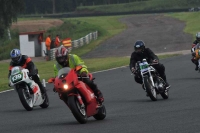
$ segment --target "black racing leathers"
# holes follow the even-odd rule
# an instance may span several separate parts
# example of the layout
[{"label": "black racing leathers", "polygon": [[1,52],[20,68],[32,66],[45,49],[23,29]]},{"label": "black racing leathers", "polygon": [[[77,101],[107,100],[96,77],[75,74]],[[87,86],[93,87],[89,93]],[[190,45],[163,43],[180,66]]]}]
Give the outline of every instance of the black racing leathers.
[{"label": "black racing leathers", "polygon": [[34,81],[38,84],[41,90],[41,93],[45,94],[43,93],[45,93],[45,89],[42,84],[37,74],[38,74],[38,71],[36,67],[32,61],[31,58],[25,55],[22,55],[21,61],[18,63],[12,62],[11,60],[10,64],[8,78],[10,77],[11,72],[12,68],[16,66],[20,66],[24,68],[29,70],[29,76],[31,76]]},{"label": "black racing leathers", "polygon": [[[139,52],[134,52],[131,54],[130,63],[129,65],[130,69],[133,67],[135,68],[135,66],[137,62],[137,61],[141,61],[141,63],[143,59],[146,59],[148,63],[151,63],[154,59],[155,61],[155,59],[159,61],[159,58],[148,48],[146,48],[142,51],[144,52],[138,53]],[[165,68],[163,64],[159,63],[158,64],[153,66],[157,71],[161,77],[162,78],[166,81]],[[135,81],[138,83],[142,84],[142,79],[140,75],[135,75]]]},{"label": "black racing leathers", "polygon": [[196,44],[200,43],[198,40],[196,40],[192,43],[195,44]]}]

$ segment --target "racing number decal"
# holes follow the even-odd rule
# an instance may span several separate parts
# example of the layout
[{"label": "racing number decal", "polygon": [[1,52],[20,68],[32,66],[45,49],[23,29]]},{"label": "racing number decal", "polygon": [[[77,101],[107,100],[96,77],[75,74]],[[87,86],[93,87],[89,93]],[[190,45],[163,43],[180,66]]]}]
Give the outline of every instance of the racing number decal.
[{"label": "racing number decal", "polygon": [[22,78],[22,74],[17,74],[13,76],[12,76],[11,80],[12,78],[12,82],[17,82],[21,80]]}]

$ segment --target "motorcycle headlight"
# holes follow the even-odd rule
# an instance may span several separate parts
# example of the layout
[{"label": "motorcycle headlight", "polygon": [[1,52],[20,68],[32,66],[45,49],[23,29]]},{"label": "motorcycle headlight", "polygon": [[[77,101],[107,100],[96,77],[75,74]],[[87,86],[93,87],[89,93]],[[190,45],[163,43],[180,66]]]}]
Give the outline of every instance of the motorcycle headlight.
[{"label": "motorcycle headlight", "polygon": [[63,87],[66,91],[68,89],[68,85],[66,84],[65,83]]}]

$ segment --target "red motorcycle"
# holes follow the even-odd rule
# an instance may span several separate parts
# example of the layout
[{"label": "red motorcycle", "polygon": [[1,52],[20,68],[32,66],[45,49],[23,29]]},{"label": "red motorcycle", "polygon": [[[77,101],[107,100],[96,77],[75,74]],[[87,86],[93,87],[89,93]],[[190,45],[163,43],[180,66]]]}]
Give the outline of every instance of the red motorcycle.
[{"label": "red motorcycle", "polygon": [[78,77],[77,72],[77,71],[81,69],[83,67],[76,67],[76,69],[70,69],[69,67],[65,67],[61,69],[60,69],[58,73],[58,76],[52,81],[48,81],[50,82],[54,82],[54,86],[56,93],[57,91],[59,95],[61,100],[63,100],[70,109],[72,113],[78,122],[82,124],[86,123],[88,117],[92,116],[97,120],[103,120],[106,116],[106,109],[104,105],[102,103],[101,106],[98,102],[94,93],[85,83],[81,81],[81,78],[89,78],[92,80],[94,80],[91,73],[90,75],[89,73],[89,77]]}]

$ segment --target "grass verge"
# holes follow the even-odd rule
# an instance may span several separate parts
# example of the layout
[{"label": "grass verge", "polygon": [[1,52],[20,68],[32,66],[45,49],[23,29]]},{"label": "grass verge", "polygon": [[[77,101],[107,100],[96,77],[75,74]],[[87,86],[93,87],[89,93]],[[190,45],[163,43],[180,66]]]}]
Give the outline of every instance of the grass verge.
[{"label": "grass verge", "polygon": [[138,1],[126,3],[120,4],[99,5],[93,6],[78,6],[76,10],[80,12],[88,11],[93,12],[111,13],[120,12],[129,12],[136,11],[134,12],[143,11],[161,11],[177,9],[188,9],[192,7],[198,7],[196,6],[200,4],[200,1],[196,0],[148,0],[144,1]]},{"label": "grass verge", "polygon": [[[92,72],[109,69],[111,68],[123,66],[127,66],[129,63],[130,58],[128,57],[112,57],[108,58],[104,58],[86,59],[84,60],[86,65],[88,66],[88,70],[91,72]],[[51,61],[47,62],[35,62],[35,64],[37,67],[39,71],[40,77],[41,79],[45,79],[47,81],[49,78],[54,76],[53,65],[56,62],[54,61]],[[0,82],[0,91],[2,91],[10,89],[8,86],[8,79],[5,77],[8,77],[8,69],[9,63],[0,63],[1,67],[0,68],[1,73]],[[162,59],[171,57],[179,55],[180,54],[172,54],[170,55],[160,55],[159,58]],[[102,63],[103,62],[105,63]]]},{"label": "grass verge", "polygon": [[195,39],[195,34],[200,31],[199,28],[200,28],[199,24],[200,20],[199,14],[200,16],[200,12],[182,12],[184,13],[179,13],[167,14],[167,16],[173,17],[183,21],[186,23],[186,28],[185,26],[184,32],[187,33],[192,34],[194,39]]},{"label": "grass verge", "polygon": [[120,22],[119,18],[125,17],[125,15],[123,16],[109,16],[93,17],[89,17],[73,18],[65,19],[72,22],[75,22],[88,23],[88,25],[90,25],[94,27],[99,27],[97,28],[98,34],[98,39],[94,41],[93,40],[90,44],[82,46],[81,48],[74,49],[73,48],[72,53],[78,54],[77,55],[81,56],[88,52],[92,50],[96,47],[102,42],[110,38],[126,29],[126,25]]}]

